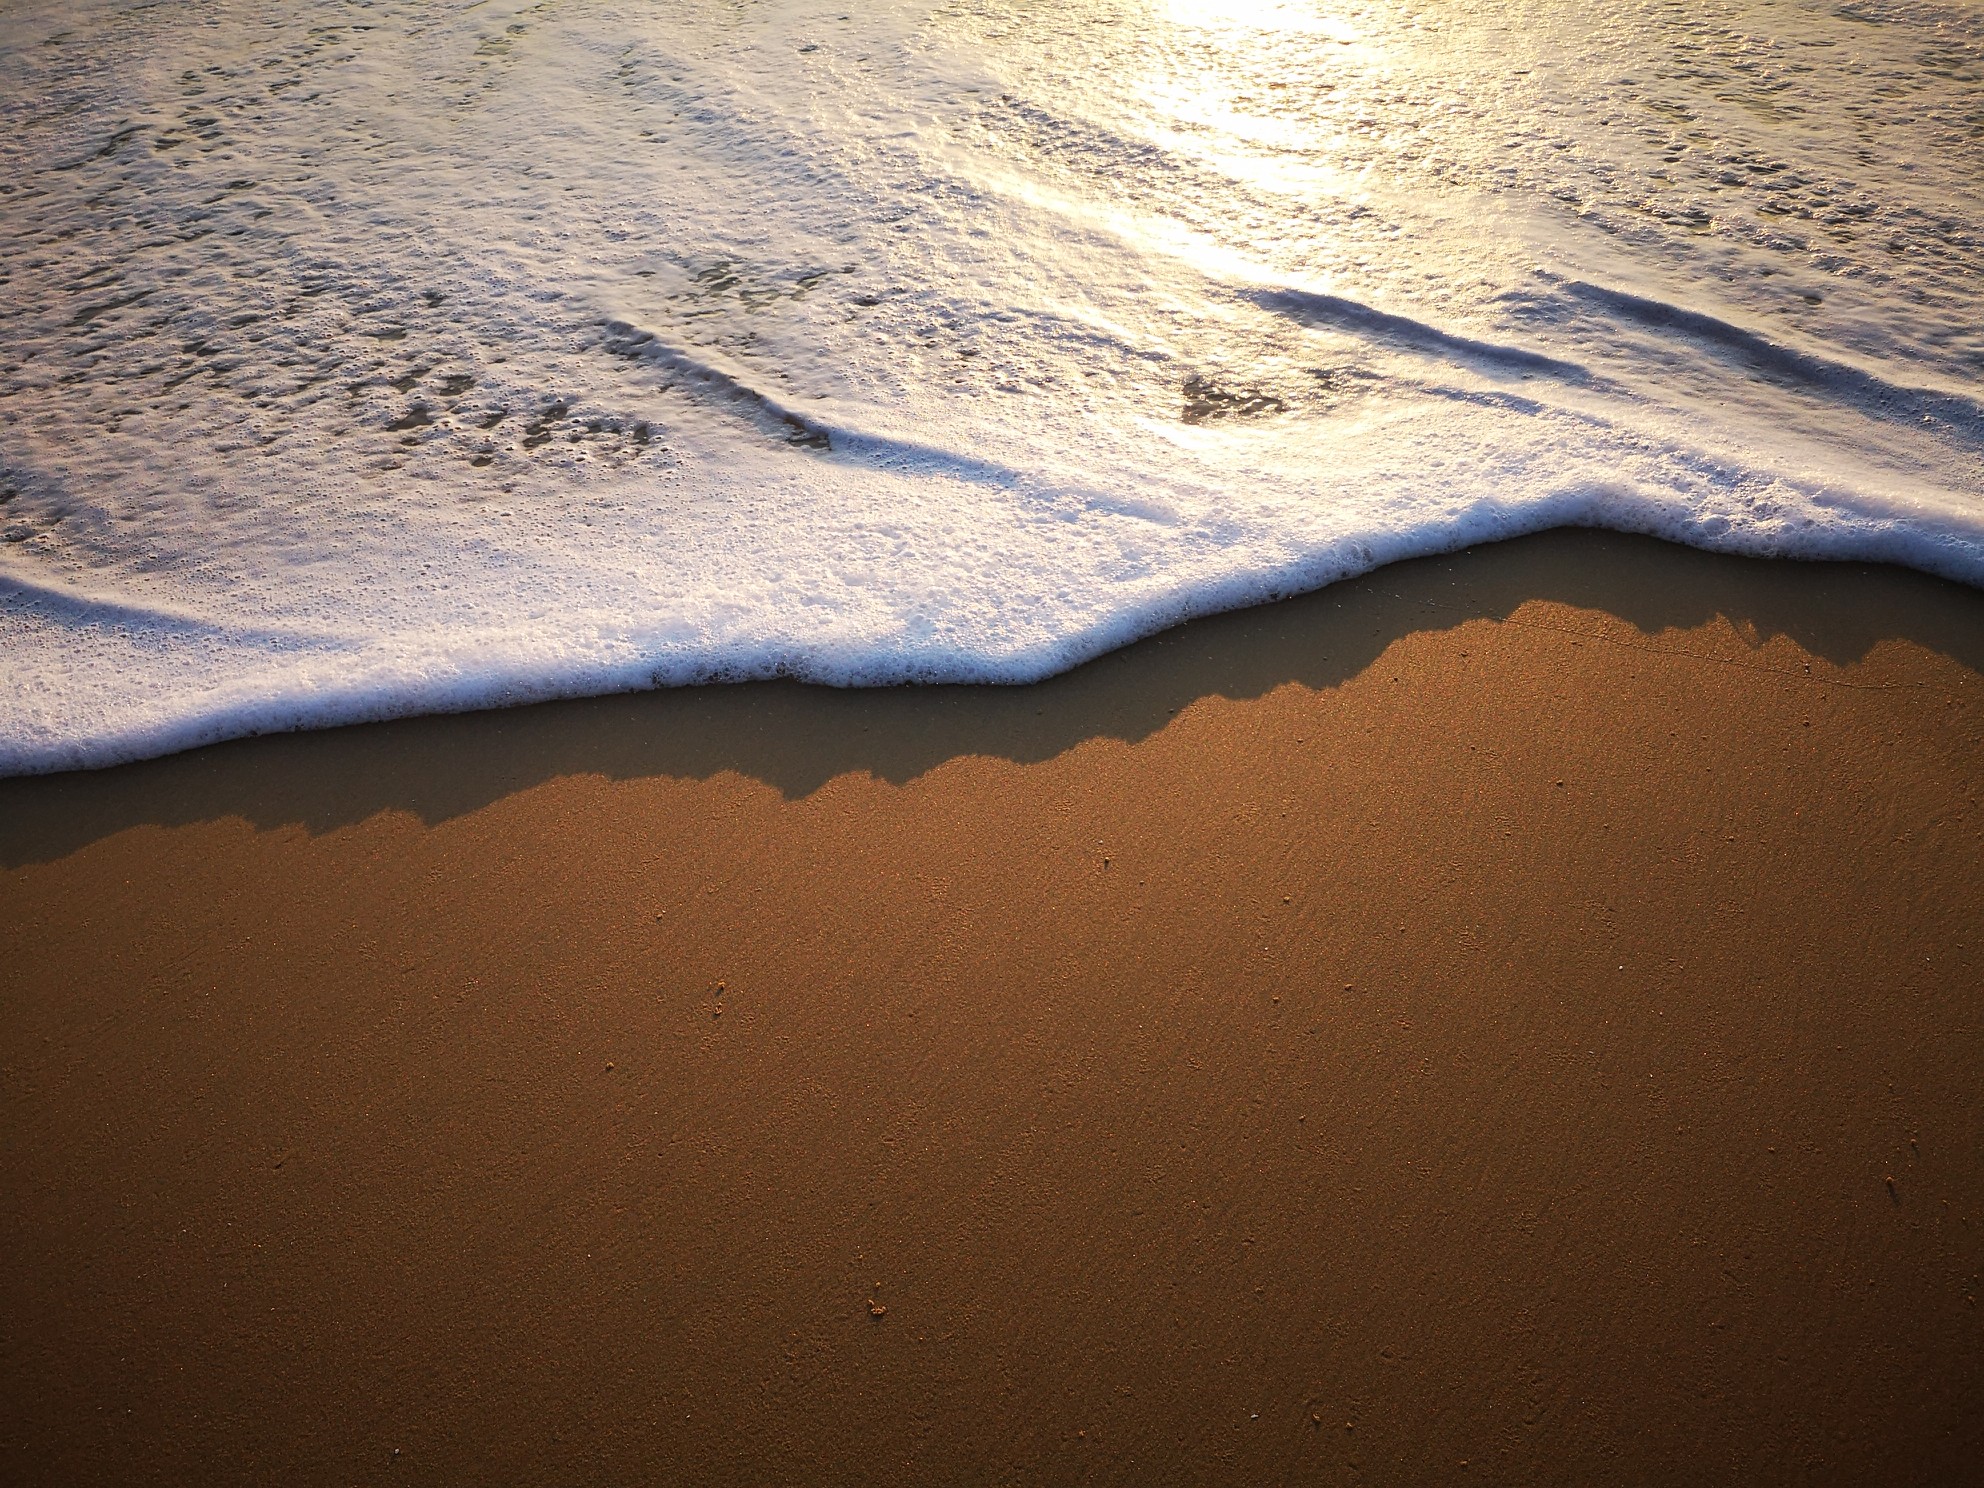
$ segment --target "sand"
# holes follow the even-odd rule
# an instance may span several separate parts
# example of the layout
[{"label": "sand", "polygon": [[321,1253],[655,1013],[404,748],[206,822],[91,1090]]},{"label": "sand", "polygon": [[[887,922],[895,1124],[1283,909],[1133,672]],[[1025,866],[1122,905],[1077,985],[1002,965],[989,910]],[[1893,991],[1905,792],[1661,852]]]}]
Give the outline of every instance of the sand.
[{"label": "sand", "polygon": [[1895,569],[1744,562],[1598,533],[1560,533],[1389,569],[1311,597],[1184,627],[1038,688],[841,693],[783,685],[701,689],[249,741],[112,772],[0,783],[1,1476],[19,1483],[1236,1482],[1959,1482],[1984,1447],[1984,595]]}]

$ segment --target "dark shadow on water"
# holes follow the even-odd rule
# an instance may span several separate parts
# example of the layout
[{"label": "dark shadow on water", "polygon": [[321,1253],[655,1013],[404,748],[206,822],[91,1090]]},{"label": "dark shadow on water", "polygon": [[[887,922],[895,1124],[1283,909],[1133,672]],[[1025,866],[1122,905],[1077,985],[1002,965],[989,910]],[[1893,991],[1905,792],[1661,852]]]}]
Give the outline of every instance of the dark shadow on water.
[{"label": "dark shadow on water", "polygon": [[663,691],[242,740],[110,770],[0,782],[0,865],[51,861],[128,827],[241,817],[261,828],[297,823],[316,834],[395,809],[435,824],[560,775],[707,777],[734,770],[797,798],[850,771],[902,783],[962,754],[1041,762],[1089,738],[1144,739],[1200,697],[1255,698],[1291,681],[1320,690],[1354,677],[1403,635],[1507,616],[1529,600],[1550,600],[1609,614],[1650,636],[1726,617],[1761,640],[1781,635],[1828,662],[1850,664],[1883,639],[1905,639],[1984,672],[1984,594],[1905,570],[1871,565],[1772,562],[1714,556],[1645,538],[1562,530],[1442,557],[1398,564],[1314,594],[1183,625],[1036,686],[841,690],[782,682]]}]

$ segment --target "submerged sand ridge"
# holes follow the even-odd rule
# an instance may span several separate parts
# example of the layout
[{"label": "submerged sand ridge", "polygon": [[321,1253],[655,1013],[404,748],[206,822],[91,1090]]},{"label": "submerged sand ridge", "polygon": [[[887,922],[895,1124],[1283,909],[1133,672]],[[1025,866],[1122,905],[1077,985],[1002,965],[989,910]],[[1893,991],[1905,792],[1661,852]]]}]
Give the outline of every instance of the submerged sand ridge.
[{"label": "submerged sand ridge", "polygon": [[746,1481],[1418,1481],[1467,1473],[1524,1482],[1957,1480],[1984,1442],[1980,1425],[1979,870],[1984,861],[1984,616],[1975,593],[1896,571],[1739,563],[1598,534],[1563,534],[1388,570],[1310,599],[1188,627],[1039,688],[848,694],[764,687],[646,696],[242,743],[139,767],[0,787],[0,1051],[7,1067],[5,1449],[28,1481],[488,1479]]}]

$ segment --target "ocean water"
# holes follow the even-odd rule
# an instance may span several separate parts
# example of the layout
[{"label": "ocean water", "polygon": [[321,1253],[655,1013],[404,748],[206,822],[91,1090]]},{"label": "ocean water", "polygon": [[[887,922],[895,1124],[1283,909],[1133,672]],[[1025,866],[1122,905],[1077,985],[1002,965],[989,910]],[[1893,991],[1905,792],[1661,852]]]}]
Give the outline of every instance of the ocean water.
[{"label": "ocean water", "polygon": [[1187,616],[1315,587],[1388,561],[1566,523],[1648,532],[1724,551],[1889,560],[1984,584],[1984,8],[1970,0],[1098,0],[869,3],[747,0],[9,0],[0,31],[0,774],[102,765],[250,732],[671,683],[784,674],[842,684],[1040,678]]}]

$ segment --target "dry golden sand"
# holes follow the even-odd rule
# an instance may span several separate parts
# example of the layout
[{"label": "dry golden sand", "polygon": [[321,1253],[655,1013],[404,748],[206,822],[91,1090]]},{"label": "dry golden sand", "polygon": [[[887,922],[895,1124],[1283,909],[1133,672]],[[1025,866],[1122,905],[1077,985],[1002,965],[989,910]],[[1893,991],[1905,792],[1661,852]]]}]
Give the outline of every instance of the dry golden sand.
[{"label": "dry golden sand", "polygon": [[1183,628],[1039,688],[843,694],[785,685],[696,690],[245,742],[120,771],[0,784],[0,1061],[4,1061],[0,1475],[16,1483],[1236,1482],[1958,1482],[1984,1455],[1984,595],[1891,569],[1747,564],[1630,539],[1569,532],[1392,569],[1308,598]]}]

